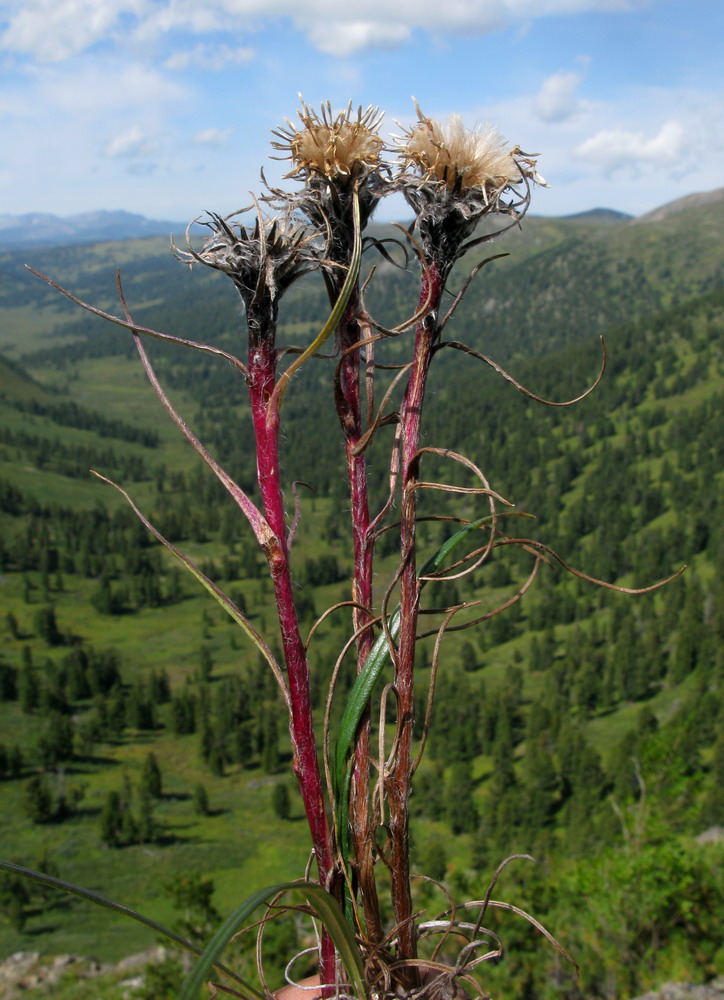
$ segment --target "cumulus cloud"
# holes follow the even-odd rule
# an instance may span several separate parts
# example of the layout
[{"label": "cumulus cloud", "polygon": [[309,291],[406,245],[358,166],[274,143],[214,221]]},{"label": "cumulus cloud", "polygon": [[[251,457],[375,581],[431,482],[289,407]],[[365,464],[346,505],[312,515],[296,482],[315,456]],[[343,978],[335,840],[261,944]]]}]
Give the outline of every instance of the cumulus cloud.
[{"label": "cumulus cloud", "polygon": [[574,151],[578,158],[600,166],[607,175],[619,169],[627,167],[634,168],[656,164],[674,164],[679,161],[685,146],[685,129],[678,120],[671,120],[664,123],[656,134],[648,138],[642,133],[619,128],[603,129],[581,143]]},{"label": "cumulus cloud", "polygon": [[318,50],[340,57],[347,57],[361,50],[371,48],[394,48],[407,41],[411,33],[410,28],[403,24],[368,21],[354,21],[346,23],[317,21],[305,31],[309,40]]},{"label": "cumulus cloud", "polygon": [[144,13],[136,22],[133,34],[134,41],[147,41],[169,32],[187,33],[193,35],[207,34],[222,30],[225,26],[223,16],[223,3],[215,3],[211,0],[170,0],[169,2],[146,3]]},{"label": "cumulus cloud", "polygon": [[103,151],[105,156],[112,159],[117,158],[146,159],[154,156],[157,152],[157,145],[153,137],[149,136],[139,125],[133,125],[113,137],[105,146]]},{"label": "cumulus cloud", "polygon": [[442,36],[464,33],[483,34],[512,23],[521,23],[537,18],[600,10],[623,10],[640,5],[645,0],[450,0],[442,5],[438,0],[396,0],[392,22],[389,0],[348,0],[344,6],[337,0],[308,0],[300,14],[298,0],[5,0],[7,27],[0,37],[0,46],[10,52],[31,55],[38,61],[59,61],[81,53],[100,42],[112,41],[118,45],[144,43],[172,33],[194,35],[250,30],[272,18],[289,17],[319,50],[343,56],[371,47],[403,45],[417,28]]},{"label": "cumulus cloud", "polygon": [[583,107],[582,103],[576,96],[576,91],[581,80],[581,76],[574,72],[558,72],[546,78],[534,99],[534,106],[537,113],[542,120],[549,123],[557,123],[562,122],[574,116]]},{"label": "cumulus cloud", "polygon": [[15,0],[6,28],[0,36],[0,48],[8,52],[31,55],[40,62],[56,62],[64,60],[85,50],[112,34],[119,20],[125,16],[143,16],[147,0]]},{"label": "cumulus cloud", "polygon": [[193,143],[197,145],[216,147],[221,147],[226,145],[229,137],[234,129],[230,128],[222,129],[210,127],[198,132],[193,138]]}]

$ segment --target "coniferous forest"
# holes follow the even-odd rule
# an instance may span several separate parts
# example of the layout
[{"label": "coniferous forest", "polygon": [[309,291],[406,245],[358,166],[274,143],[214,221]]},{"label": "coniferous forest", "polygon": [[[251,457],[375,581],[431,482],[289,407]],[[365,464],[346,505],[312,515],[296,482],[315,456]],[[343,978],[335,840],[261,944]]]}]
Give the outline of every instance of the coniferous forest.
[{"label": "coniferous forest", "polygon": [[[532,855],[507,865],[495,893],[547,926],[581,965],[580,980],[530,924],[501,909],[488,918],[506,946],[505,958],[488,972],[492,996],[615,998],[635,996],[667,980],[706,981],[724,972],[724,580],[724,432],[724,199],[649,221],[598,213],[567,219],[531,218],[495,245],[510,255],[485,267],[455,316],[450,335],[489,357],[534,393],[551,401],[575,398],[596,378],[605,339],[606,371],[597,389],[574,407],[543,406],[454,344],[438,353],[424,433],[429,442],[468,455],[522,518],[519,529],[585,575],[629,587],[645,587],[686,568],[670,585],[635,597],[596,586],[550,559],[522,600],[476,629],[449,632],[440,664],[429,743],[413,794],[414,851],[418,868],[460,897],[481,898],[497,865],[512,853]],[[274,678],[235,627],[91,469],[123,486],[167,539],[190,554],[262,631],[271,629],[270,586],[254,540],[223,492],[166,419],[138,363],[129,333],[83,312],[25,268],[27,263],[93,304],[115,313],[115,266],[137,323],[237,352],[244,324],[230,282],[183,268],[160,239],[0,254],[0,857],[91,887],[200,938],[254,886],[302,874],[307,855],[300,798],[287,777],[288,739]],[[298,375],[289,391],[283,456],[290,518],[298,495],[301,510],[295,579],[302,616],[309,629],[329,605],[348,600],[350,553],[344,546],[347,506],[327,360],[320,358]],[[0,877],[0,956],[24,950],[118,958],[153,944],[148,930],[4,873]],[[156,342],[149,349],[160,377],[194,431],[245,490],[256,489],[251,427],[237,374],[221,360]],[[419,673],[431,672],[436,609],[475,599],[492,610],[521,588],[530,570],[523,551],[501,547],[473,578],[432,584],[423,592],[432,636],[420,644]],[[382,323],[413,312],[414,284],[391,249],[390,260],[369,252],[368,310]],[[281,319],[288,344],[306,343],[325,319],[325,287],[301,282],[286,297]],[[351,627],[339,611],[314,634],[314,707],[321,715],[326,682]],[[451,530],[438,497],[421,501],[420,552],[435,550]],[[269,953],[290,954],[295,927],[269,931]],[[439,888],[421,881],[417,905],[437,910],[446,904]],[[397,557],[393,532],[379,540],[380,565],[394,573]],[[372,491],[383,497],[388,470],[371,462]],[[431,455],[424,474],[431,482],[451,472]],[[398,346],[385,346],[392,366]],[[319,433],[309,439],[310,413]]]}]

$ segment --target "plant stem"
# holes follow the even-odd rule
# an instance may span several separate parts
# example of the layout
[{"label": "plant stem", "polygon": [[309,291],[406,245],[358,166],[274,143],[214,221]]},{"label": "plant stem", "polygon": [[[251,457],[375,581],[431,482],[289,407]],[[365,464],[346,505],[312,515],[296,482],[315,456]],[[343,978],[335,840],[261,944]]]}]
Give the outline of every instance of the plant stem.
[{"label": "plant stem", "polygon": [[[286,534],[286,526],[279,460],[279,412],[268,413],[268,404],[274,390],[276,375],[276,349],[273,337],[265,336],[253,325],[253,317],[249,316],[249,356],[247,381],[256,440],[257,474],[265,515],[274,535],[265,550],[273,585],[288,679],[290,700],[290,734],[293,756],[293,769],[299,785],[312,838],[321,886],[329,888],[333,862],[330,831],[325,809],[323,788],[316,747],[310,691],[308,657],[301,637],[295,604]],[[334,946],[326,933],[323,937],[320,971],[323,983],[335,982]]]},{"label": "plant stem", "polygon": [[[336,335],[341,353],[336,396],[337,408],[345,439],[347,469],[350,488],[354,565],[352,587],[353,600],[362,607],[353,611],[353,622],[355,633],[371,620],[373,565],[373,553],[369,531],[370,523],[366,459],[353,451],[363,435],[360,402],[360,350],[352,346],[360,340],[360,330],[356,315],[359,308],[358,293],[354,291]],[[354,760],[350,790],[350,819],[355,865],[365,917],[368,940],[376,944],[382,940],[383,932],[375,883],[373,848],[369,809],[369,773],[370,713],[367,707],[360,722],[355,743]],[[374,637],[371,629],[360,634],[357,643],[357,673],[361,670],[373,645]]]},{"label": "plant stem", "polygon": [[[402,569],[400,579],[400,630],[395,662],[395,684],[397,700],[397,741],[394,765],[386,783],[389,810],[391,889],[399,943],[398,958],[407,960],[416,958],[416,941],[410,885],[409,850],[409,804],[412,770],[412,743],[414,732],[414,668],[420,588],[416,570],[416,508],[417,454],[419,443],[423,400],[433,347],[437,337],[437,310],[444,282],[434,262],[423,275],[420,303],[430,302],[431,310],[417,326],[413,362],[401,412],[401,465],[402,487],[400,529]],[[415,970],[409,970],[411,979],[415,977]]]}]

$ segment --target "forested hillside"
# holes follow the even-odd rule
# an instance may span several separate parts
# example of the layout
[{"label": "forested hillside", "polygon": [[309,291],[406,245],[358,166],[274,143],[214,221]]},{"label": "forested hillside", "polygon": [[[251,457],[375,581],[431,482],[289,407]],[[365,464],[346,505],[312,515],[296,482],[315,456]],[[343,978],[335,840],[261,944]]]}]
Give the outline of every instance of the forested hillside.
[{"label": "forested hillside", "polygon": [[[463,453],[482,469],[494,489],[515,504],[510,532],[548,545],[566,564],[602,581],[641,588],[687,568],[667,587],[642,597],[615,593],[569,573],[552,556],[523,600],[478,628],[448,633],[438,681],[430,740],[413,799],[418,868],[445,885],[457,901],[480,897],[500,860],[513,853],[533,854],[506,868],[495,894],[541,919],[581,964],[580,982],[528,923],[499,910],[489,920],[506,945],[506,959],[487,974],[493,995],[620,997],[634,995],[666,979],[704,980],[723,970],[724,824],[723,561],[724,200],[639,223],[620,218],[530,219],[485,251],[511,253],[483,268],[445,333],[490,357],[533,393],[557,402],[578,396],[596,378],[605,338],[608,368],[595,391],[573,407],[550,408],[519,393],[511,381],[451,344],[435,357],[423,443]],[[83,313],[22,267],[26,262],[103,308],[116,312],[114,266],[121,266],[125,295],[137,322],[239,352],[243,328],[233,287],[218,274],[186,273],[159,240],[0,255],[0,558],[3,646],[0,668],[0,855],[90,886],[163,919],[178,910],[179,876],[212,878],[221,914],[266,879],[299,876],[305,865],[300,803],[286,776],[287,738],[273,682],[235,630],[182,573],[111,489],[89,476],[90,467],[124,486],[167,538],[193,555],[262,629],[271,627],[268,584],[252,539],[219,488],[166,421],[140,370],[129,333]],[[330,384],[330,363],[320,358],[292,383],[285,405],[284,467],[291,515],[293,480],[305,480],[317,493],[303,493],[296,571],[300,608],[307,624],[348,593],[347,505]],[[255,466],[242,388],[229,365],[176,347],[153,343],[150,354],[180,411],[242,486],[254,491]],[[116,957],[149,944],[147,935],[66,898],[48,898],[4,876],[0,953],[29,948]],[[504,546],[471,579],[428,586],[423,601],[431,611],[474,598],[491,610],[517,592],[532,567],[525,552]],[[413,313],[415,278],[379,257],[366,304],[383,324]],[[284,301],[282,319],[288,343],[306,342],[324,318],[324,288],[302,283]],[[321,713],[327,677],[351,627],[339,612],[314,638],[315,697]],[[471,487],[473,478],[428,455],[423,476]],[[380,593],[397,565],[393,532],[381,537]],[[447,522],[422,521],[421,547],[433,551],[449,530]],[[385,448],[371,475],[378,501],[386,486]],[[446,899],[423,883],[419,905],[442,909]],[[423,516],[451,511],[432,493],[420,504]],[[402,357],[404,336],[380,348],[391,365]],[[420,676],[429,675],[433,639],[420,645]],[[467,497],[453,509],[469,518],[480,511]],[[290,947],[282,931],[270,949]]]}]

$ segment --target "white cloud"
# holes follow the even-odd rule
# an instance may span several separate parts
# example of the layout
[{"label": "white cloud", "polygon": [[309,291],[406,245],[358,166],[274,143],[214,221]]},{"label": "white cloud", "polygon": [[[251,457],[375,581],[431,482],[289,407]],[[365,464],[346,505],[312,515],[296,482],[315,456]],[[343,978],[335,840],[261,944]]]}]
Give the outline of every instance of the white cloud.
[{"label": "white cloud", "polygon": [[534,100],[535,109],[542,120],[549,123],[556,123],[564,121],[572,117],[583,108],[582,102],[576,97],[576,91],[581,80],[581,76],[574,72],[559,72],[548,77],[543,83]]},{"label": "white cloud", "polygon": [[164,68],[173,71],[183,71],[191,67],[200,68],[208,70],[219,70],[229,65],[240,64],[251,61],[255,55],[254,49],[242,46],[232,47],[224,44],[216,46],[200,44],[191,49],[179,50],[164,61]]},{"label": "white cloud", "polygon": [[226,0],[227,8],[250,14],[290,15],[306,30],[311,41],[316,44],[319,39],[325,40],[327,30],[331,33],[347,25],[363,24],[368,26],[368,35],[360,31],[358,48],[380,44],[378,39],[393,27],[407,29],[408,35],[416,28],[442,36],[465,34],[480,35],[494,31],[508,24],[523,25],[538,18],[598,11],[627,10],[646,4],[648,0],[446,0],[445,4],[436,0],[397,0],[392,8],[388,0],[347,0],[343,7],[337,0],[306,0],[303,15],[299,14],[296,0]]},{"label": "white cloud", "polygon": [[643,133],[620,128],[603,129],[581,143],[574,151],[574,155],[580,159],[600,166],[608,175],[621,168],[657,165],[671,165],[680,160],[685,145],[686,133],[684,126],[678,120],[669,120],[662,125],[656,134],[647,139]]},{"label": "white cloud", "polygon": [[221,147],[226,145],[229,137],[234,130],[231,128],[222,129],[210,127],[198,132],[193,138],[193,143],[197,145],[216,147]]},{"label": "white cloud", "polygon": [[143,158],[152,158],[157,152],[157,144],[154,138],[150,136],[138,125],[133,125],[113,137],[106,145],[103,151],[105,156],[109,158],[130,158],[134,159]]},{"label": "white cloud", "polygon": [[147,0],[20,0],[16,1],[7,28],[0,36],[0,50],[29,55],[41,62],[55,62],[64,60],[85,50],[111,35],[118,21],[125,16],[142,16]]},{"label": "white cloud", "polygon": [[208,34],[221,30],[226,27],[223,16],[223,5],[205,0],[171,0],[162,4],[157,2],[147,9],[147,14],[138,20],[133,35],[133,40],[145,42],[170,32],[186,32],[192,35]]},{"label": "white cloud", "polygon": [[403,24],[393,22],[355,21],[345,23],[330,21],[315,21],[306,31],[308,39],[319,50],[340,57],[346,57],[364,49],[373,48],[395,48],[408,40],[411,33],[410,28]]},{"label": "white cloud", "polygon": [[322,51],[344,56],[372,47],[401,45],[408,41],[413,30],[420,29],[442,36],[468,33],[481,35],[511,23],[523,24],[530,19],[595,11],[627,10],[640,5],[645,0],[447,0],[396,0],[393,20],[389,0],[347,0],[343,7],[338,0],[308,0],[300,14],[298,0],[8,0],[4,4],[10,8],[6,29],[0,36],[0,48],[48,62],[59,61],[72,57],[101,42],[111,41],[120,46],[147,44],[172,33],[194,36],[252,30],[273,18],[287,17],[303,30],[312,44]]}]

